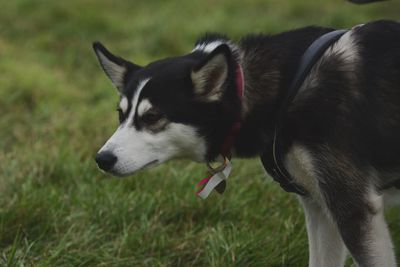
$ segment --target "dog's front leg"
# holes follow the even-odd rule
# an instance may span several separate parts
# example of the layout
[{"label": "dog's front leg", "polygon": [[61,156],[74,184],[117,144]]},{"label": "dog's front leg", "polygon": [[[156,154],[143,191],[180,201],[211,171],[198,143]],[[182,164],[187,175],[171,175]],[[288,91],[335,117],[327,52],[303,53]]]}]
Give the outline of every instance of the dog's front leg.
[{"label": "dog's front leg", "polygon": [[319,174],[318,181],[318,186],[330,216],[336,224],[340,234],[348,250],[355,261],[359,266],[366,267],[392,267],[396,266],[395,256],[391,239],[384,217],[383,208],[383,196],[376,190],[375,185],[378,180],[378,173],[371,171],[369,167],[353,161],[352,157],[346,157],[346,153],[332,149],[326,146],[321,154],[315,158],[315,165],[319,168],[314,172]]},{"label": "dog's front leg", "polygon": [[340,267],[344,265],[346,254],[346,249],[336,225],[326,214],[324,209],[320,205],[309,198],[305,197],[301,197],[300,199],[304,209],[306,221],[309,246],[309,267],[319,267],[323,266],[330,267]]},{"label": "dog's front leg", "polygon": [[345,205],[339,208],[342,210],[332,209],[332,216],[334,216],[343,239],[352,256],[359,266],[365,267],[369,266],[378,267],[397,267],[394,253],[393,246],[389,232],[384,218],[383,207],[383,197],[378,193],[371,191],[368,195],[363,206],[359,205],[356,200],[351,200],[341,199],[338,206]]}]

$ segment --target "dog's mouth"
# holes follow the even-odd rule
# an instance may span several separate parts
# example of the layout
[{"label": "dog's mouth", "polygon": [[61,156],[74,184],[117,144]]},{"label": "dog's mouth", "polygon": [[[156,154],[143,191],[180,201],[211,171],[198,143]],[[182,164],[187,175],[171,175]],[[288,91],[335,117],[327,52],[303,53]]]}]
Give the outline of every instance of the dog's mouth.
[{"label": "dog's mouth", "polygon": [[158,164],[159,160],[157,159],[154,160],[147,163],[143,166],[136,171],[138,171],[148,168],[152,167]]},{"label": "dog's mouth", "polygon": [[159,160],[157,159],[155,159],[145,164],[141,167],[135,170],[130,172],[124,173],[119,172],[118,170],[112,169],[106,172],[114,176],[120,177],[124,177],[128,176],[145,169],[153,167],[159,164]]}]

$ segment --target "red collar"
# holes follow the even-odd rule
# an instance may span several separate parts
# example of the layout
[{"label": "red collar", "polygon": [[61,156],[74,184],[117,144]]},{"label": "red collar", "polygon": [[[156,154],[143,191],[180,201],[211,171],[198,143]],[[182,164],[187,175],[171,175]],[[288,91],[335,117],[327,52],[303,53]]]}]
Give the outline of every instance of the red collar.
[{"label": "red collar", "polygon": [[[230,159],[231,153],[231,148],[232,148],[241,128],[241,118],[239,117],[238,119],[233,125],[230,130],[221,147],[221,154],[225,157],[229,157]],[[238,63],[237,62],[236,71],[236,86],[237,94],[240,100],[242,100],[244,93],[244,77],[243,70],[240,64]]]}]

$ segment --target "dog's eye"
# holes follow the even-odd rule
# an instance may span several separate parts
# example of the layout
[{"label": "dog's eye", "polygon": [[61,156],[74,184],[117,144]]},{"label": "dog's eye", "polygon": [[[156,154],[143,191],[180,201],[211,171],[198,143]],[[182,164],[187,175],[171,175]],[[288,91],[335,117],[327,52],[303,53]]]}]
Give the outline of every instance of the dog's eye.
[{"label": "dog's eye", "polygon": [[124,119],[124,115],[123,112],[121,108],[117,108],[117,110],[119,118],[119,121],[121,124]]},{"label": "dog's eye", "polygon": [[160,112],[154,111],[149,111],[143,115],[141,119],[143,123],[149,124],[153,124],[160,120],[163,116]]}]

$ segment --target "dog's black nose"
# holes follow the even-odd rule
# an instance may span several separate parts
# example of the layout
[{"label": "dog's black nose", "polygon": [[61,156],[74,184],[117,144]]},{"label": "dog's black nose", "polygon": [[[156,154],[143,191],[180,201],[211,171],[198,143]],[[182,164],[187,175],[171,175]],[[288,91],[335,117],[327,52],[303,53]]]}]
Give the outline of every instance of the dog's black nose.
[{"label": "dog's black nose", "polygon": [[117,157],[112,153],[107,151],[105,151],[97,154],[95,160],[97,163],[100,169],[104,170],[105,171],[109,171],[114,166],[117,161]]}]

